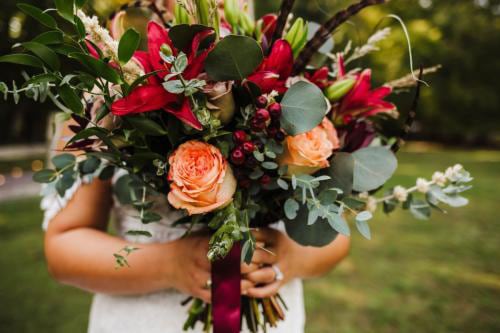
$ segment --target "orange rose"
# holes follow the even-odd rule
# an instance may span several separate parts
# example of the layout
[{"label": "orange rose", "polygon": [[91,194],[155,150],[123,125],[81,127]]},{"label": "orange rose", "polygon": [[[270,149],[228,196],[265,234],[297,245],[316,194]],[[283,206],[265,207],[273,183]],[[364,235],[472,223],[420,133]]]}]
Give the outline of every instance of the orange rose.
[{"label": "orange rose", "polygon": [[236,181],[233,175],[232,170],[228,163],[217,148],[207,143],[196,141],[188,141],[180,146],[169,158],[170,170],[169,169],[168,179],[171,183],[171,190],[168,195],[168,200],[171,205],[178,209],[186,209],[189,215],[206,213],[225,206],[231,202],[236,189]]},{"label": "orange rose", "polygon": [[330,120],[325,117],[320,125],[306,133],[295,136],[290,136],[286,138],[285,147],[285,151],[280,160],[280,165],[288,165],[288,174],[311,174],[330,165],[328,160],[332,155],[334,150],[338,149],[340,145],[336,130]]}]

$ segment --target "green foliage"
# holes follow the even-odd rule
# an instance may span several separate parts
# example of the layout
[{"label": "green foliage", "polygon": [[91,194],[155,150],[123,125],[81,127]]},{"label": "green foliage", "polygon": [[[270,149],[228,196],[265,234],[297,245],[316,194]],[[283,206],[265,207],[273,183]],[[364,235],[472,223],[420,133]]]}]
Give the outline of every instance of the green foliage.
[{"label": "green foliage", "polygon": [[123,64],[125,64],[129,62],[133,55],[140,45],[141,37],[136,30],[131,28],[127,30],[119,41],[118,54],[119,61]]},{"label": "green foliage", "polygon": [[353,189],[359,192],[371,191],[381,186],[392,176],[396,169],[397,165],[397,161],[393,153],[388,149],[384,147],[369,147],[358,150],[352,154],[354,161]]},{"label": "green foliage", "polygon": [[301,81],[294,84],[285,94],[281,102],[282,109],[283,109],[281,118],[282,124],[282,128],[289,134],[294,136],[299,134],[306,133],[321,123],[327,112],[327,104],[324,96],[321,90],[316,86],[307,82]]},{"label": "green foliage", "polygon": [[251,74],[261,63],[263,59],[263,55],[262,50],[258,43],[252,38],[243,36],[230,35],[221,40],[214,49],[209,54],[205,63],[205,68],[210,78],[217,81],[243,80]]}]

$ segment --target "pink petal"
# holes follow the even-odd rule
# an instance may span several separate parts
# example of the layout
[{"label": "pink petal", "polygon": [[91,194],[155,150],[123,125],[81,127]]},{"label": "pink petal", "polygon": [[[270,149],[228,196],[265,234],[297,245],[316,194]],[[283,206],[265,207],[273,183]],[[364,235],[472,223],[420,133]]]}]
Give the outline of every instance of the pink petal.
[{"label": "pink petal", "polygon": [[264,69],[269,71],[273,71],[279,74],[282,79],[287,79],[291,74],[293,67],[293,53],[292,49],[290,45],[287,41],[283,40],[279,40],[274,43],[271,52],[269,56],[265,61]]},{"label": "pink petal", "polygon": [[[148,25],[148,51],[152,68],[155,70],[160,70],[165,69],[166,65],[160,56],[160,52],[162,44],[166,44],[171,47],[175,55],[176,50],[173,47],[172,42],[168,34],[168,31],[161,26],[157,22],[151,21]],[[168,73],[159,73],[158,76],[162,78]]]},{"label": "pink petal", "polygon": [[248,77],[247,80],[255,84],[261,89],[262,93],[268,93],[272,91],[276,86],[279,79],[279,75],[274,72],[270,71],[262,71],[253,74]]}]

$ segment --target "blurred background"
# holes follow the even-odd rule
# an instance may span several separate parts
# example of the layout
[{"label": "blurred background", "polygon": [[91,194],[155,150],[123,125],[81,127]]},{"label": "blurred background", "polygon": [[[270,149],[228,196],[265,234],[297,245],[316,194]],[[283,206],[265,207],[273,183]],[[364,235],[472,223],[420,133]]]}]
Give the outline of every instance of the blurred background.
[{"label": "blurred background", "polygon": [[[392,183],[410,187],[418,176],[430,177],[433,172],[460,162],[475,176],[474,188],[468,195],[472,202],[467,208],[452,210],[446,215],[435,214],[430,222],[416,221],[402,211],[387,217],[380,214],[372,225],[374,237],[369,242],[354,234],[351,256],[326,277],[305,283],[308,320],[307,333],[342,332],[500,332],[500,245],[497,201],[500,196],[500,60],[500,0],[392,0],[389,5],[370,8],[344,26],[335,34],[336,50],[341,50],[349,39],[356,45],[363,44],[376,27],[392,27],[392,35],[380,44],[381,50],[357,62],[354,66],[374,68],[374,81],[379,85],[409,73],[409,59],[404,34],[394,19],[387,18],[387,14],[397,14],[403,18],[411,34],[415,65],[443,65],[439,72],[426,78],[431,88],[424,88],[418,117],[410,141],[400,155],[400,167]],[[0,105],[0,279],[0,332],[85,332],[91,296],[75,289],[58,285],[50,279],[44,264],[38,192],[40,188],[31,182],[31,173],[44,167],[52,106],[23,102],[17,105],[1,100]],[[38,35],[42,28],[16,9],[17,0],[3,0],[0,4],[0,54],[8,53],[11,45]],[[353,1],[298,0],[295,12],[313,21],[321,22]],[[18,67],[0,63],[0,81],[20,80]],[[256,0],[257,15],[278,9],[278,0]],[[404,117],[411,100],[410,93],[392,96]],[[123,0],[95,0],[101,5],[112,7]],[[26,1],[42,7],[52,5],[50,0]]]}]

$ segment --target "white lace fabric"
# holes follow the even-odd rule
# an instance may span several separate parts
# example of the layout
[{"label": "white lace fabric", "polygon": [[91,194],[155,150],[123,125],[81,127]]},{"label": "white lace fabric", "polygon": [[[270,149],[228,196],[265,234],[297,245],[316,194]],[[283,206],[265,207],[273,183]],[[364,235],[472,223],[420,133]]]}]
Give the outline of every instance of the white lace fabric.
[{"label": "white lace fabric", "polygon": [[[187,307],[183,307],[180,303],[188,297],[174,290],[167,290],[160,292],[144,295],[128,296],[114,296],[102,294],[95,294],[90,313],[88,333],[180,333],[184,332],[182,327],[187,316]],[[136,218],[133,209],[117,205],[112,208],[118,236],[131,242],[140,244],[151,243],[165,243],[179,238],[184,234],[185,228],[172,226],[172,222],[179,218],[179,213],[171,210],[166,203],[157,205],[157,212],[164,218],[157,223],[143,224]],[[288,307],[285,320],[276,328],[268,329],[269,333],[304,333],[305,317],[302,282],[298,280],[293,280],[282,288],[280,293]],[[59,198],[54,188],[44,187],[41,206],[45,213],[43,225],[45,230],[50,221],[67,205],[82,183],[90,183],[95,176],[91,174],[82,181],[78,181],[66,194],[64,198]],[[140,230],[149,231],[153,237],[125,235],[128,230]],[[202,328],[199,324],[192,333],[203,333]],[[276,228],[283,230],[283,225],[277,225]],[[241,332],[249,332],[244,328]]]}]

